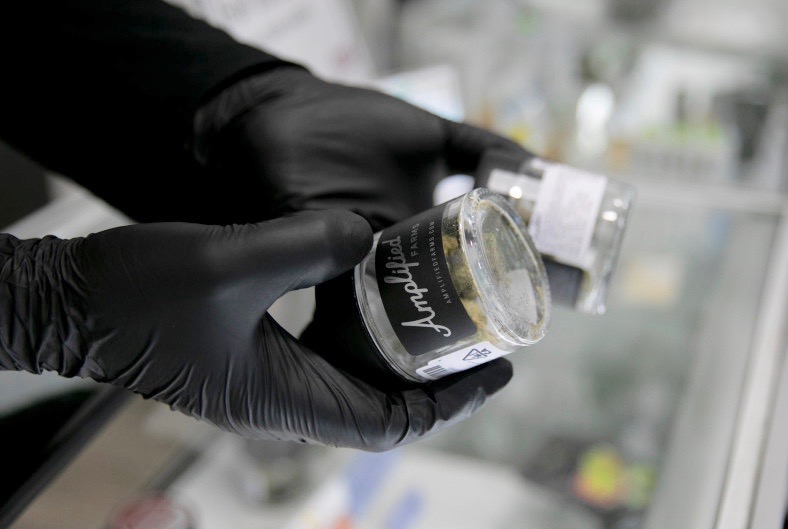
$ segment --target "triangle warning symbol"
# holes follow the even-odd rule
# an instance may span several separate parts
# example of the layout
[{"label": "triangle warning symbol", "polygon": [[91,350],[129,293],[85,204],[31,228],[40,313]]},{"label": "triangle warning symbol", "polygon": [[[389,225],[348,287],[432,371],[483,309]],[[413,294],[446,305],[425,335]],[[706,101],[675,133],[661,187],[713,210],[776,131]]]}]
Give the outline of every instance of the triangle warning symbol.
[{"label": "triangle warning symbol", "polygon": [[475,348],[468,352],[462,360],[469,361],[473,361],[482,360],[491,354],[491,352],[485,348],[480,350]]}]

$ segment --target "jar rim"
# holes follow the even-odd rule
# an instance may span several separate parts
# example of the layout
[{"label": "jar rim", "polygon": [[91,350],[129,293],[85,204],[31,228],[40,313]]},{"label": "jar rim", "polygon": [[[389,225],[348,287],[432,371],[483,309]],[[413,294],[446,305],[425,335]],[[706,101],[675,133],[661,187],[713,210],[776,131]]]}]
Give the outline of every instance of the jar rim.
[{"label": "jar rim", "polygon": [[[516,345],[531,345],[544,338],[551,315],[550,291],[544,264],[528,232],[525,222],[503,195],[484,188],[478,188],[464,196],[461,207],[460,240],[482,305],[505,339]],[[501,248],[507,246],[510,250],[509,257],[519,256],[519,262],[501,263]],[[503,269],[509,267],[522,272],[515,279],[501,276]],[[491,225],[497,228],[491,233],[488,229]]]}]

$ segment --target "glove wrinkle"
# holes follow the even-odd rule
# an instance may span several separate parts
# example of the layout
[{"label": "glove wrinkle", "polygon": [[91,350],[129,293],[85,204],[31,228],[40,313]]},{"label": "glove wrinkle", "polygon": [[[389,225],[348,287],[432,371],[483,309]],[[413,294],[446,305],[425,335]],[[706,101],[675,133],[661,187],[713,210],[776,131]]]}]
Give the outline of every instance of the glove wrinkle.
[{"label": "glove wrinkle", "polygon": [[76,297],[69,276],[72,249],[78,245],[79,240],[64,241],[52,236],[34,240],[19,240],[9,235],[0,235],[0,297],[4,302],[0,316],[0,342],[5,352],[4,357],[13,359],[10,365],[4,363],[3,367],[39,374],[45,369],[55,371],[64,376],[75,376],[82,372],[82,353],[86,342],[81,322],[81,307],[79,303],[71,303]]},{"label": "glove wrinkle", "polygon": [[197,401],[194,409],[193,416],[198,417],[206,417],[208,414],[208,410],[210,399],[209,395],[210,391],[210,377],[206,377],[200,381],[199,391],[195,394]]},{"label": "glove wrinkle", "polygon": [[[194,366],[184,366],[184,368],[170,381],[152,397],[156,400],[167,401],[174,401],[181,392],[182,388],[187,387],[191,387],[194,376]],[[188,400],[188,407],[193,408],[193,403],[194,395],[187,394]]]},{"label": "glove wrinkle", "polygon": [[403,439],[403,442],[409,442],[416,438],[422,436],[438,424],[436,420],[436,404],[434,400],[430,398],[429,391],[415,390],[406,390],[405,401],[404,406],[407,412],[406,416],[408,420],[409,429],[407,439]]},{"label": "glove wrinkle", "polygon": [[[226,356],[226,362],[223,370],[225,374],[225,379],[224,390],[222,398],[223,414],[219,417],[226,417],[227,422],[226,425],[230,431],[243,435],[245,429],[238,423],[236,409],[234,405],[233,398],[235,366],[231,356]],[[244,412],[243,407],[240,411]]]},{"label": "glove wrinkle", "polygon": [[[408,438],[414,433],[414,425],[411,419],[404,395],[400,393],[395,393],[387,396],[385,403],[386,412],[385,417],[385,421],[382,425],[382,438],[391,440],[387,447],[381,447],[375,451],[380,452],[409,443]],[[368,446],[376,446],[373,442]]]}]

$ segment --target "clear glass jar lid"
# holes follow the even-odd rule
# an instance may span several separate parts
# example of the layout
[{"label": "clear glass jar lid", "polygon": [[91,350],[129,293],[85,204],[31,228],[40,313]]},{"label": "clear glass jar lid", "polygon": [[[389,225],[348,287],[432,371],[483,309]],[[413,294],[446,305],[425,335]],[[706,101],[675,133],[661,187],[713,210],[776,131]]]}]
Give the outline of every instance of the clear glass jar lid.
[{"label": "clear glass jar lid", "polygon": [[547,277],[543,262],[529,235],[524,221],[503,196],[486,189],[476,189],[465,197],[462,206],[460,238],[480,300],[496,329],[503,339],[517,345],[531,345],[545,336],[550,317],[550,295]]}]

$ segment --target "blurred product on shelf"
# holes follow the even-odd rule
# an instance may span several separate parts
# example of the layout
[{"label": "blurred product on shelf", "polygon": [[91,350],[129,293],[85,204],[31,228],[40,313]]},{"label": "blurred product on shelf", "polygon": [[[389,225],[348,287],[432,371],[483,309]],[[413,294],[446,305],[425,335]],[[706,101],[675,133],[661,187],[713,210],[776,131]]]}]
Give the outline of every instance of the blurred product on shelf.
[{"label": "blurred product on shelf", "polygon": [[[642,48],[629,77],[627,91],[623,93],[616,113],[609,125],[610,146],[601,163],[612,174],[663,181],[672,180],[682,182],[716,184],[732,183],[741,176],[741,139],[743,131],[738,129],[732,113],[723,111],[720,98],[733,92],[754,90],[767,81],[769,72],[765,64],[718,53],[688,50],[671,45],[649,44]],[[751,135],[758,131],[746,130]]]},{"label": "blurred product on shelf", "polygon": [[640,24],[652,22],[656,16],[663,12],[667,0],[610,0],[608,10],[609,16],[614,20],[620,23],[636,23]]},{"label": "blurred product on shelf", "polygon": [[112,516],[107,525],[107,529],[199,529],[188,507],[164,493],[150,493],[152,494],[133,499],[122,506]]},{"label": "blurred product on shelf", "polygon": [[656,480],[656,469],[653,462],[630,460],[618,448],[604,441],[586,441],[573,438],[559,438],[548,441],[522,471],[524,476],[535,483],[539,483],[559,493],[568,501],[579,505],[592,511],[604,521],[605,526],[615,528],[638,527],[646,507],[650,504]]},{"label": "blurred product on shelf", "polygon": [[290,442],[244,439],[240,456],[242,463],[237,466],[235,474],[244,496],[254,503],[263,504],[277,504],[294,500],[300,497],[313,485],[316,463],[315,458],[320,457],[326,448]]},{"label": "blurred product on shelf", "polygon": [[[402,12],[395,63],[404,71],[439,64],[448,65],[458,73],[467,119],[511,137],[538,155],[584,169],[607,174],[623,180],[675,181],[717,185],[744,185],[766,190],[788,189],[788,172],[774,167],[782,161],[788,121],[779,118],[788,83],[780,82],[781,58],[714,46],[692,46],[692,40],[671,40],[682,25],[675,17],[692,2],[648,2],[625,0],[592,3],[583,7],[503,0],[451,2],[444,0],[405,3]],[[718,6],[708,12],[710,29],[734,12],[734,6]],[[762,14],[785,8],[762,2],[752,10]],[[697,42],[704,42],[704,35],[699,33]]]}]

